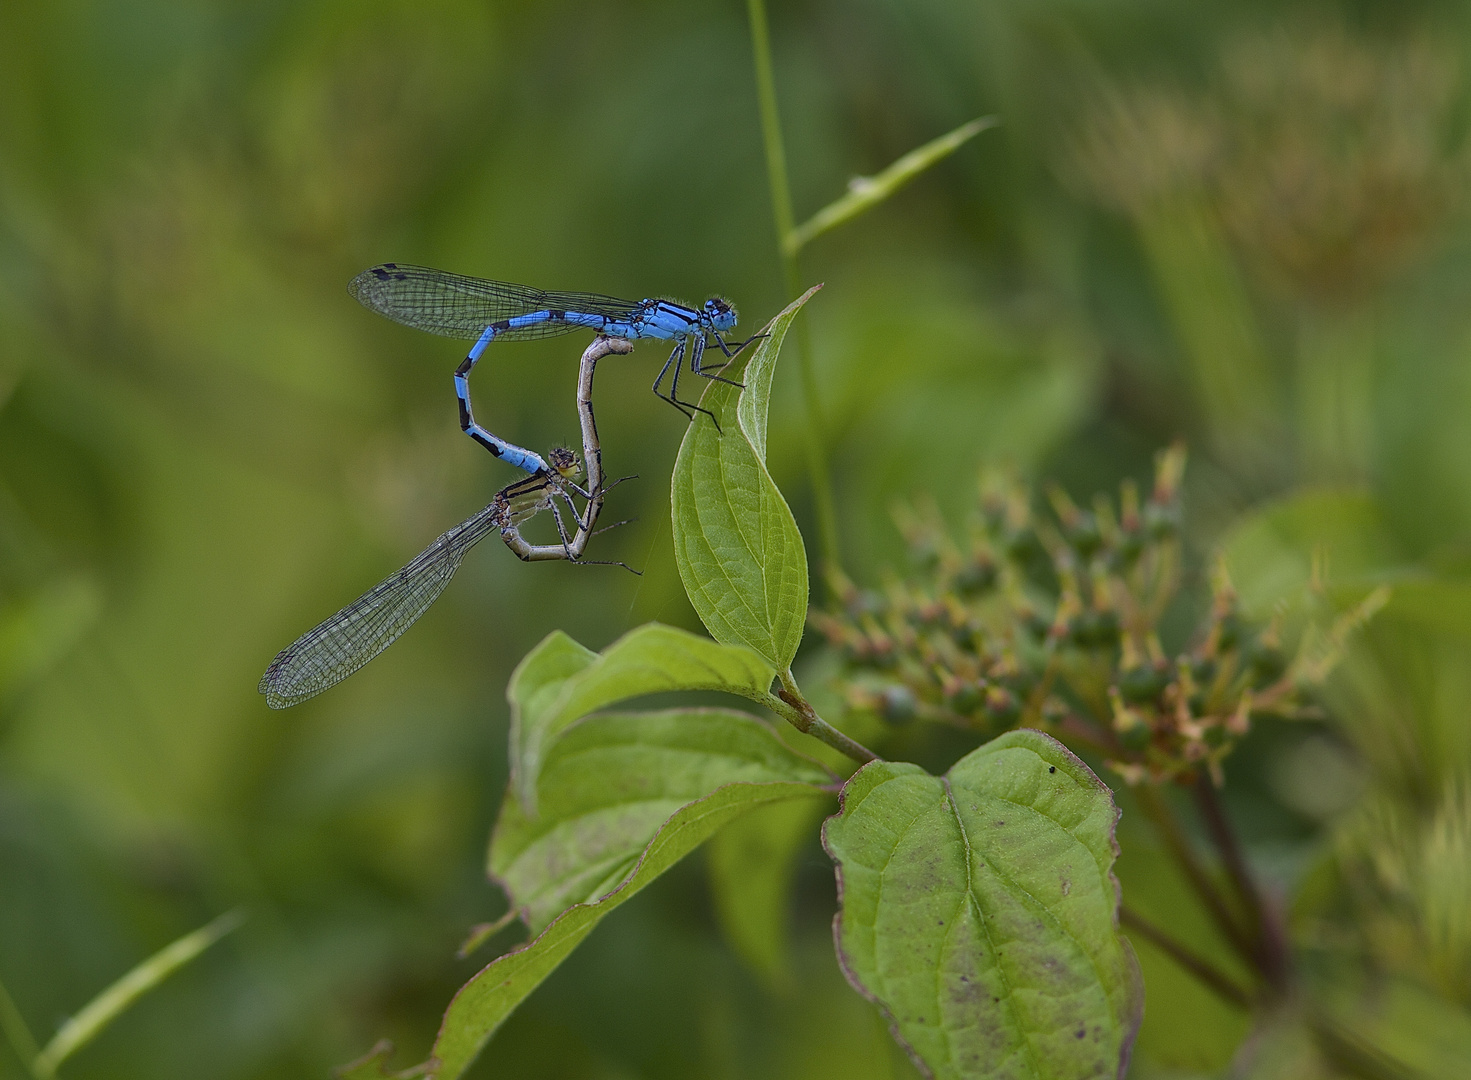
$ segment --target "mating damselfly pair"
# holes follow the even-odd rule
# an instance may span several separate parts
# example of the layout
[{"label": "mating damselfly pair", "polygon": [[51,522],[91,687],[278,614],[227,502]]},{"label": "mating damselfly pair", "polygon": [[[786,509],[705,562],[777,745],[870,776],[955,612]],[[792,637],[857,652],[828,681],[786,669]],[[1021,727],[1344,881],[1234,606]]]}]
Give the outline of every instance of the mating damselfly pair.
[{"label": "mating damselfly pair", "polygon": [[[490,452],[531,474],[499,491],[488,506],[437,539],[405,567],[283,649],[263,675],[258,688],[272,708],[284,708],[315,696],[359,669],[405,632],[441,594],[470,548],[494,530],[523,561],[566,560],[580,563],[608,491],[592,405],[592,382],[597,361],[606,354],[632,352],[631,339],[670,339],[676,344],[654,382],[654,393],[694,419],[694,412],[713,413],[678,397],[678,379],[687,356],[693,374],[728,382],[701,361],[711,341],[729,358],[748,342],[730,343],[722,338],[738,321],[733,307],[715,297],[696,310],[663,298],[631,302],[594,294],[545,291],[392,262],[365,271],[349,284],[349,291],[367,307],[401,323],[436,334],[476,341],[454,375],[462,429]],[[475,421],[469,398],[468,375],[491,341],[549,337],[589,328],[599,335],[583,355],[578,378],[577,402],[582,433],[586,488],[576,483],[582,467],[569,449],[552,450],[549,460],[496,436]],[[561,543],[538,545],[524,539],[519,526],[547,509],[552,512]],[[559,506],[569,507],[576,527],[569,537]],[[673,375],[668,395],[659,389],[672,367]],[[586,500],[579,512],[573,494]]]}]

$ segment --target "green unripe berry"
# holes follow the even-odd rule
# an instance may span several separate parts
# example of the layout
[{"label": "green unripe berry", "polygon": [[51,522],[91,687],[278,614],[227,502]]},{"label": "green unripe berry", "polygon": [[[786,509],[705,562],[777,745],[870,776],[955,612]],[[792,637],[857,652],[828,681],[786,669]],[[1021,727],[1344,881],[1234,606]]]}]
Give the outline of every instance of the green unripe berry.
[{"label": "green unripe berry", "polygon": [[1138,704],[1156,701],[1170,681],[1170,674],[1168,670],[1148,666],[1131,669],[1120,674],[1118,685],[1120,694],[1123,700],[1131,704]]}]

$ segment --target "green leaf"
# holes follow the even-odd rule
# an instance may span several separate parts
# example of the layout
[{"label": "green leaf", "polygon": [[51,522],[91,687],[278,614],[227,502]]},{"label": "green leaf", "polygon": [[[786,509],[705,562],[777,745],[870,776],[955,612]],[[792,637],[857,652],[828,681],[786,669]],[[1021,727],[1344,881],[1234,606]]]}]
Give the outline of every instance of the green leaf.
[{"label": "green leaf", "polygon": [[994,117],[984,117],[969,122],[902,156],[875,177],[857,177],[850,181],[848,193],[826,206],[803,224],[791,230],[782,240],[785,255],[794,256],[811,240],[876,206],[916,176],[949,155],[976,135],[1000,122]]},{"label": "green leaf", "polygon": [[507,698],[512,710],[512,742],[515,743],[515,726],[521,717],[538,715],[546,711],[567,680],[590,666],[597,658],[597,654],[583,646],[561,630],[555,630],[549,634],[517,665],[508,683]]},{"label": "green leaf", "polygon": [[507,691],[512,713],[511,740],[512,787],[527,813],[536,814],[538,777],[546,753],[563,731],[582,716],[621,700],[660,692],[698,690],[722,690],[759,701],[767,700],[775,672],[767,663],[747,649],[720,644],[676,628],[650,622],[629,632],[598,655],[590,652],[561,632],[551,634],[519,664]]},{"label": "green leaf", "polygon": [[0,609],[0,694],[6,694],[42,675],[68,652],[98,621],[103,609],[103,596],[98,584],[86,576],[77,575],[50,581],[36,593]]},{"label": "green leaf", "polygon": [[771,388],[776,362],[786,335],[793,321],[802,308],[822,286],[816,284],[779,313],[763,330],[744,369],[744,389],[738,394],[737,415],[740,427],[762,463],[766,462],[767,420]]},{"label": "green leaf", "polygon": [[1142,990],[1134,957],[1117,930],[1118,889],[1111,868],[1118,849],[1113,835],[1118,814],[1106,785],[1060,744],[1040,732],[1023,729],[1006,734],[966,756],[940,779],[911,764],[876,762],[863,767],[844,787],[840,813],[825,824],[824,841],[838,868],[842,907],[836,932],[840,961],[854,987],[880,1005],[897,1039],[934,1078],[1031,1078],[1037,1080],[1121,1077],[1142,1011]]},{"label": "green leaf", "polygon": [[[808,590],[807,561],[800,534],[790,510],[762,460],[765,443],[765,414],[772,366],[791,317],[812,294],[811,289],[770,322],[765,331],[773,336],[759,342],[750,360],[728,375],[734,380],[752,372],[751,403],[742,411],[739,401],[747,393],[725,383],[710,382],[700,402],[719,419],[720,430],[700,417],[688,427],[673,471],[671,500],[676,562],[687,593],[702,622],[717,641],[748,646],[779,671],[787,668],[795,655],[805,625]],[[760,452],[750,433],[758,436]]]},{"label": "green leaf", "polygon": [[224,914],[203,927],[174,941],[134,968],[106,989],[64,1023],[34,1061],[32,1071],[38,1077],[47,1078],[54,1076],[60,1064],[99,1035],[108,1025],[146,993],[245,921],[243,913],[237,910]]},{"label": "green leaf", "polygon": [[489,875],[501,882],[534,935],[544,929],[556,915],[574,903],[591,902],[612,890],[623,880],[660,826],[682,807],[728,783],[802,783],[819,795],[835,780],[829,772],[789,748],[766,723],[747,713],[722,709],[695,708],[586,717],[568,729],[548,753],[539,782],[539,815],[531,818],[508,791],[493,834],[489,860]]},{"label": "green leaf", "polygon": [[1269,503],[1245,515],[1233,525],[1221,548],[1244,611],[1253,617],[1268,617],[1281,601],[1297,597],[1313,578],[1315,558],[1333,582],[1344,584],[1375,583],[1400,562],[1383,513],[1373,497],[1366,492],[1328,489],[1301,492]]},{"label": "green leaf", "polygon": [[1460,1003],[1409,980],[1392,978],[1380,981],[1366,993],[1356,986],[1340,984],[1327,992],[1327,1013],[1323,1020],[1334,1032],[1353,1039],[1377,1057],[1386,1058],[1398,1065],[1401,1073],[1433,1080],[1452,1080],[1466,1075],[1466,1063],[1471,1060],[1471,1013]]},{"label": "green leaf", "polygon": [[787,932],[792,883],[798,857],[822,814],[830,808],[827,799],[781,802],[750,813],[721,830],[712,840],[707,853],[709,879],[716,916],[729,945],[772,988],[783,991],[791,985]]},{"label": "green leaf", "polygon": [[[546,925],[535,941],[490,963],[461,989],[446,1011],[427,1075],[446,1080],[462,1075],[503,1021],[603,918],[729,822],[758,807],[788,799],[808,799],[828,793],[829,774],[787,748],[769,727],[748,714],[699,709],[592,716],[568,730],[548,753],[541,781],[541,817],[528,819],[515,799],[507,798],[492,844],[491,864],[534,927]],[[545,924],[552,911],[575,900],[567,909]]]}]

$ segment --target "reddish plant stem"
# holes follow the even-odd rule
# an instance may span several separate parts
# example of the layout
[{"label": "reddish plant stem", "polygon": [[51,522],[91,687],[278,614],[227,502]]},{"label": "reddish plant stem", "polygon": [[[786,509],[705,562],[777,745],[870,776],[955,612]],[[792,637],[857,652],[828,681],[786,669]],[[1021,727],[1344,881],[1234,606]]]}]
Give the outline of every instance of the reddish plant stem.
[{"label": "reddish plant stem", "polygon": [[1153,923],[1126,907],[1120,907],[1119,917],[1121,925],[1147,939],[1203,984],[1229,1003],[1250,1010],[1253,997],[1212,964],[1191,950]]},{"label": "reddish plant stem", "polygon": [[1220,894],[1215,883],[1200,862],[1184,832],[1155,788],[1140,784],[1134,790],[1136,800],[1154,825],[1171,854],[1177,861],[1200,900],[1227,940],[1255,970],[1258,966],[1257,950],[1250,934],[1244,931]]},{"label": "reddish plant stem", "polygon": [[1267,985],[1279,993],[1286,991],[1290,978],[1286,933],[1275,911],[1265,900],[1246,862],[1240,845],[1209,776],[1202,770],[1196,774],[1193,788],[1196,804],[1214,845],[1220,855],[1227,874],[1251,923],[1251,930],[1255,938],[1255,964]]},{"label": "reddish plant stem", "polygon": [[797,729],[820,740],[861,765],[881,759],[873,752],[823,720],[801,693],[789,668],[778,675],[782,684],[775,697],[791,709],[793,714],[784,716]]}]

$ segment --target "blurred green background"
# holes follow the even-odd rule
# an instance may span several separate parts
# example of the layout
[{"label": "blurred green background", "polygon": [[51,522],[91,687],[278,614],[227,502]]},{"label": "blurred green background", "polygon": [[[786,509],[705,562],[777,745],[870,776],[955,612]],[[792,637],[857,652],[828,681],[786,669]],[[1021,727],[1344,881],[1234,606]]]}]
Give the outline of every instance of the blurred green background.
[{"label": "blurred green background", "polygon": [[[644,569],[523,564],[488,542],[405,639],[332,693],[283,714],[268,711],[254,684],[276,651],[486,502],[513,475],[458,432],[450,376],[463,347],[393,325],[357,306],[342,286],[367,265],[393,259],[556,288],[732,299],[754,329],[783,303],[743,7],[739,3],[191,2],[0,4],[0,977],[38,1038],[141,958],[227,908],[246,905],[250,923],[150,996],[62,1070],[67,1077],[317,1077],[388,1035],[420,1060],[446,1002],[478,964],[452,958],[467,929],[505,906],[482,872],[484,846],[505,779],[506,679],[519,657],[554,627],[596,649],[650,618],[697,628],[673,565],[666,482],[685,422],[647,390],[663,354],[653,343],[604,363],[596,401],[609,472],[640,476],[610,497],[608,517],[638,519],[599,540],[597,554]],[[1394,581],[1397,597],[1356,646],[1329,690],[1332,722],[1262,729],[1231,764],[1227,799],[1312,956],[1399,988],[1376,1014],[1391,1042],[1430,1042],[1471,1022],[1471,238],[1465,208],[1471,9],[1453,2],[1161,4],[1147,0],[850,0],[773,5],[772,36],[799,220],[916,145],[983,113],[1003,120],[878,210],[811,246],[803,270],[826,287],[808,309],[848,570],[869,579],[903,556],[888,510],[894,498],[925,491],[956,515],[972,501],[977,465],[1004,459],[1083,496],[1148,470],[1153,451],[1176,436],[1190,442],[1189,515],[1196,570],[1228,534],[1252,554],[1261,608],[1322,549],[1339,581]],[[794,905],[796,990],[769,992],[721,942],[699,858],[610,919],[498,1035],[473,1075],[537,1077],[895,1077],[913,1075],[870,1009],[844,985],[831,952],[832,872],[814,839],[800,864]],[[494,347],[474,378],[478,416],[497,433],[540,450],[577,435],[572,393],[581,338]],[[1133,1076],[1191,1076],[1225,1069],[1249,1024],[1141,944],[1150,1002]],[[1126,815],[1120,876],[1132,904],[1210,937],[1179,885]],[[797,370],[779,372],[769,453],[774,472],[813,541]],[[25,1075],[6,1047],[0,1077]]]}]

